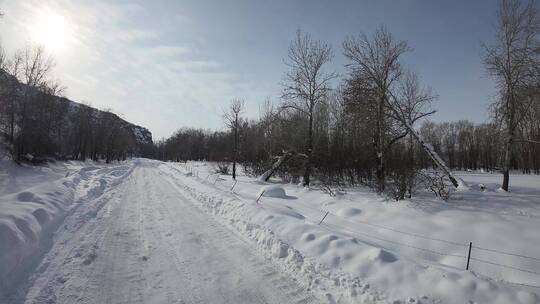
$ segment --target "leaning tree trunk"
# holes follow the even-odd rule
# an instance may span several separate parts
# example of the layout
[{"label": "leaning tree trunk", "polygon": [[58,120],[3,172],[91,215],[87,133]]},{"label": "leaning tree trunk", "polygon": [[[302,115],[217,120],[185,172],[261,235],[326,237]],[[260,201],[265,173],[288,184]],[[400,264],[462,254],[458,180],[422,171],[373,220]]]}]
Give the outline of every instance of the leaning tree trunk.
[{"label": "leaning tree trunk", "polygon": [[445,174],[456,188],[458,188],[460,184],[466,184],[462,180],[455,176],[453,174],[444,162],[434,150],[430,144],[424,142],[418,133],[406,122],[405,125],[414,138],[419,142],[421,146],[428,155],[432,160]]},{"label": "leaning tree trunk", "polygon": [[277,161],[273,164],[271,168],[262,174],[258,179],[265,182],[269,180],[270,178],[279,168],[292,154],[291,152],[284,152],[282,156],[279,157]]},{"label": "leaning tree trunk", "polygon": [[421,137],[414,129],[410,123],[404,118],[401,115],[395,108],[393,105],[388,102],[389,108],[393,111],[395,116],[398,117],[401,123],[421,146],[438,168],[441,169],[455,187],[458,188],[460,184],[465,186],[465,182],[453,174],[450,169],[446,166],[445,162],[439,156],[431,145],[425,142]]}]

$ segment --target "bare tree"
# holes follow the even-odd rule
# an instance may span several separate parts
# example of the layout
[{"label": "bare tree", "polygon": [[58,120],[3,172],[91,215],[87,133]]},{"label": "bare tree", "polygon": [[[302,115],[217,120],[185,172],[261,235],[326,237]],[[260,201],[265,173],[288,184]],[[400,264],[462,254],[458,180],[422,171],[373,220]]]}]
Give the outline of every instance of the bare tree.
[{"label": "bare tree", "polygon": [[523,3],[519,0],[500,0],[498,15],[498,29],[495,43],[490,46],[485,46],[483,61],[490,75],[496,80],[499,91],[499,99],[492,106],[496,115],[506,130],[505,147],[503,165],[503,178],[502,189],[509,191],[509,173],[516,130],[519,122],[526,113],[529,100],[523,95],[526,88],[537,79],[538,75],[536,68],[540,62],[538,53],[539,47],[538,35],[540,27],[540,16],[536,1],[532,0]]},{"label": "bare tree", "polygon": [[16,53],[14,57],[18,57],[15,61],[20,61],[16,75],[20,81],[30,87],[37,88],[47,83],[48,79],[52,70],[55,65],[53,58],[46,53],[44,48],[40,46],[34,47],[28,46],[23,50]]},{"label": "bare tree", "polygon": [[0,70],[6,71],[6,70],[8,67],[8,62],[5,51],[1,44],[0,45]]},{"label": "bare tree", "polygon": [[376,31],[371,38],[362,33],[358,38],[350,37],[343,42],[344,54],[351,62],[348,66],[351,71],[351,77],[348,81],[349,93],[353,101],[362,103],[373,126],[372,140],[377,161],[376,173],[377,181],[377,190],[380,194],[385,188],[385,154],[389,151],[391,146],[409,134],[413,136],[420,144],[423,149],[452,182],[455,187],[459,186],[458,178],[454,176],[444,162],[431,147],[429,144],[425,143],[414,129],[412,123],[434,112],[420,112],[420,107],[432,98],[429,92],[420,93],[417,80],[410,76],[409,89],[415,89],[403,96],[409,95],[414,92],[416,96],[411,100],[404,99],[404,104],[399,95],[400,83],[407,83],[407,78],[402,82],[403,70],[399,61],[401,55],[411,50],[405,41],[395,41],[390,32],[382,25]]},{"label": "bare tree", "polygon": [[307,157],[303,179],[304,186],[309,186],[312,168],[313,136],[314,111],[316,106],[320,103],[324,102],[328,93],[331,89],[331,80],[338,76],[332,72],[325,72],[323,66],[331,61],[333,57],[333,51],[329,45],[319,40],[313,40],[309,34],[305,34],[297,30],[296,38],[291,44],[288,50],[288,55],[285,63],[291,69],[285,75],[283,83],[283,90],[282,97],[284,101],[281,109],[293,109],[301,113],[307,117],[308,121],[308,136],[306,142],[305,152]]},{"label": "bare tree", "polygon": [[20,86],[16,78],[22,64],[22,57],[16,55],[11,59],[4,58],[1,69],[7,74],[3,75],[5,79],[3,82],[2,89],[0,96],[7,119],[7,133],[9,137],[9,141],[13,142],[14,138],[17,109],[16,105],[18,96],[17,95]]},{"label": "bare tree", "polygon": [[31,128],[27,126],[29,122],[31,99],[37,97],[36,93],[42,91],[48,87],[50,74],[54,66],[54,62],[52,58],[46,54],[44,48],[40,47],[26,47],[25,49],[16,53],[13,61],[17,63],[14,66],[14,75],[24,84],[18,110],[19,121],[17,124],[20,130],[15,143],[15,151],[18,159],[21,159],[25,152],[25,148],[30,142],[28,134]]},{"label": "bare tree", "polygon": [[224,113],[224,118],[226,125],[230,128],[232,132],[234,137],[233,154],[233,161],[232,178],[236,180],[236,165],[238,156],[239,146],[239,135],[240,119],[241,121],[240,115],[244,108],[244,100],[236,98],[231,101],[228,111]]},{"label": "bare tree", "polygon": [[402,73],[402,69],[399,59],[402,54],[411,50],[405,41],[395,41],[390,32],[382,25],[376,31],[372,37],[362,34],[358,37],[349,37],[343,42],[344,54],[351,62],[348,66],[351,70],[352,77],[351,82],[355,82],[358,90],[362,91],[363,98],[372,100],[371,109],[374,122],[373,144],[375,151],[377,162],[376,174],[377,180],[377,189],[379,193],[383,192],[385,187],[385,154],[389,147],[398,140],[406,136],[406,132],[391,137],[387,131],[391,122],[387,121],[387,117],[390,111],[391,90],[395,90]]}]

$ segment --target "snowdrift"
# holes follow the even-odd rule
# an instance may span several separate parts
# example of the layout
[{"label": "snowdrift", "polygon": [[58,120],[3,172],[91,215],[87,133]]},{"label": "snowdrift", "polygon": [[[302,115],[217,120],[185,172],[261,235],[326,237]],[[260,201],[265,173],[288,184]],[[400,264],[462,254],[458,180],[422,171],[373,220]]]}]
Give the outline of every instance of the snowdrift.
[{"label": "snowdrift", "polygon": [[285,198],[287,197],[286,192],[284,188],[278,185],[270,185],[268,186],[262,187],[258,194],[260,196],[270,197],[281,198]]},{"label": "snowdrift", "polygon": [[[9,189],[4,188],[4,193],[11,189],[17,191],[0,196],[0,290],[8,291],[16,285],[39,261],[41,257],[50,248],[54,232],[59,226],[66,215],[79,205],[101,196],[107,189],[122,181],[133,169],[133,165],[106,165],[78,162],[67,163],[62,167],[58,165],[51,165],[52,168],[46,167],[36,167],[14,166],[10,161],[0,161],[0,167],[3,177],[13,183]],[[33,178],[37,171],[45,171],[40,182]],[[22,177],[17,180],[16,176]]]}]

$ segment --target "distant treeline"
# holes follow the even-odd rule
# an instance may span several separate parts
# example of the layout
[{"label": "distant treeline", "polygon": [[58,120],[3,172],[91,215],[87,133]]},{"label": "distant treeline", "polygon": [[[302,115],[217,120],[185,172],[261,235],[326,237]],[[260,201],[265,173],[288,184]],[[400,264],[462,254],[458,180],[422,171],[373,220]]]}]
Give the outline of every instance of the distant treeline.
[{"label": "distant treeline", "polygon": [[[495,123],[487,123],[477,124],[464,120],[463,121],[438,123],[432,122],[424,123],[420,129],[424,139],[432,144],[436,151],[443,156],[446,162],[451,168],[459,170],[476,170],[483,169],[488,171],[501,172],[505,145],[499,126]],[[540,145],[525,140],[515,142],[512,148],[511,169],[519,171],[525,174],[540,174]],[[526,138],[540,143],[540,102],[530,111],[531,120],[522,120],[516,134],[520,138]]]},{"label": "distant treeline", "polygon": [[134,155],[151,156],[153,150],[151,134],[145,129],[131,124],[108,111],[103,111],[59,97],[63,89],[57,82],[51,81],[49,75],[53,65],[52,59],[46,56],[42,48],[28,48],[14,54],[10,59],[0,51],[0,133],[16,161],[26,161],[39,162],[47,158],[84,160],[88,158],[108,161],[121,160]]},{"label": "distant treeline", "polygon": [[[482,170],[499,173],[504,152],[504,145],[496,125],[491,123],[477,124],[464,120],[456,122],[425,122],[420,126],[419,131],[423,138],[432,145],[450,168],[454,170]],[[313,156],[314,164],[320,174],[326,175],[337,181],[346,177],[349,182],[360,182],[362,177],[375,169],[372,145],[368,142],[360,140],[362,131],[354,128],[350,124],[347,129],[335,122],[327,123],[333,117],[327,117],[324,121],[319,118],[315,128]],[[280,155],[284,149],[302,151],[307,133],[305,121],[294,115],[281,115],[273,118],[271,123],[266,120],[257,120],[243,121],[239,129],[240,143],[238,160],[250,173],[260,174],[269,167],[273,156]],[[165,160],[183,161],[187,160],[232,161],[234,144],[232,134],[228,132],[189,128],[182,128],[169,138],[157,143],[157,158]],[[540,146],[521,141],[515,147],[512,159],[512,169],[525,173],[540,174]],[[397,142],[389,160],[389,166],[398,166],[406,161],[410,142],[405,138]],[[433,164],[416,142],[412,141],[416,166],[429,169]],[[540,141],[540,133],[529,136]],[[301,170],[295,173],[297,178],[301,175]]]}]

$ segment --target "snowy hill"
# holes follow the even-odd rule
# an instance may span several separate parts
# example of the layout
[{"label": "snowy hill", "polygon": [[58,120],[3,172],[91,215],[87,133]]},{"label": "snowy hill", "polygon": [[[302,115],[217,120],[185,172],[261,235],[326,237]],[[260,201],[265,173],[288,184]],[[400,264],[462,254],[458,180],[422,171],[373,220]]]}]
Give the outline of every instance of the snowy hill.
[{"label": "snowy hill", "polygon": [[110,115],[113,119],[118,121],[120,125],[129,130],[133,138],[137,144],[141,146],[148,145],[153,145],[152,134],[148,129],[143,127],[129,122],[123,119],[117,115],[113,113],[103,111],[80,103],[76,102],[64,97],[55,97],[60,101],[68,104],[69,112],[69,116],[74,116],[79,108],[82,107],[88,108],[94,111],[99,114],[104,115]]},{"label": "snowy hill", "polygon": [[151,132],[146,128],[130,123],[112,112],[105,110],[99,110],[87,105],[56,95],[55,85],[45,85],[37,87],[27,85],[18,81],[15,77],[0,69],[0,109],[0,133],[11,142],[18,142],[13,148],[18,149],[18,156],[29,154],[36,156],[55,156],[59,158],[70,159],[101,158],[110,160],[115,158],[120,159],[129,156],[149,156],[153,145]]}]

